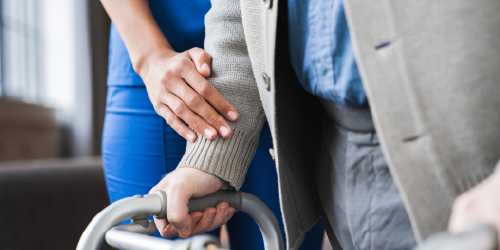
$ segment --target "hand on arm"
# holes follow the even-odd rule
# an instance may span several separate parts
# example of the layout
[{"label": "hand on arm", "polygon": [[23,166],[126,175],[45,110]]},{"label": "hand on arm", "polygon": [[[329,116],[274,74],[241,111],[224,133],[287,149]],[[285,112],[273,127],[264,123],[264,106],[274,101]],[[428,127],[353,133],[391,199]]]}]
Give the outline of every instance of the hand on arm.
[{"label": "hand on arm", "polygon": [[238,119],[238,111],[204,78],[210,76],[211,58],[205,51],[199,48],[194,48],[182,53],[175,52],[161,31],[152,15],[146,0],[101,0],[106,10],[113,21],[126,45],[135,71],[141,76],[146,86],[149,97],[157,113],[164,118],[173,129],[191,143],[197,140],[197,135],[184,124],[183,120],[196,131],[210,140],[214,139],[218,134],[224,138],[230,137],[232,129],[219,113],[229,120],[234,121]]}]

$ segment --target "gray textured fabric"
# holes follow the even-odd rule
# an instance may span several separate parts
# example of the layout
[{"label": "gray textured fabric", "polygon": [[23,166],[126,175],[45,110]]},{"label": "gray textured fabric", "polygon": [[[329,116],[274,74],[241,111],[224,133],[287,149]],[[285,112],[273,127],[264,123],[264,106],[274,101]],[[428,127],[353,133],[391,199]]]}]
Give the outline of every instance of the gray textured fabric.
[{"label": "gray textured fabric", "polygon": [[[417,240],[423,240],[432,233],[446,229],[452,203],[456,196],[474,186],[491,173],[500,158],[500,12],[500,0],[460,0],[382,1],[343,0],[356,54],[356,58],[372,110],[372,115],[383,152],[409,215]],[[264,120],[262,107],[269,122],[274,144],[279,181],[281,207],[284,220],[288,249],[298,249],[305,234],[323,213],[316,190],[313,167],[317,164],[321,126],[317,119],[322,116],[322,108],[300,86],[289,64],[286,34],[281,33],[278,7],[287,1],[267,1],[241,0],[241,14],[237,0],[212,0],[212,8],[206,18],[207,29],[206,48],[212,56],[215,74],[210,80],[240,113],[240,120],[233,125],[234,133],[230,139],[219,139],[209,142],[200,137],[194,144],[188,143],[187,152],[180,165],[198,168],[223,178],[238,188],[241,184],[258,142],[258,134]],[[267,90],[262,74],[270,77],[270,91]],[[272,8],[266,7],[265,2],[272,2]]]},{"label": "gray textured fabric", "polygon": [[[378,249],[393,250],[413,249],[416,243],[404,205],[393,180],[381,150],[375,131],[356,132],[352,130],[361,126],[369,127],[371,123],[371,117],[368,113],[363,117],[342,109],[346,112],[339,112],[350,118],[336,116],[332,119],[324,119],[321,162],[316,169],[316,174],[318,189],[325,212],[338,241],[343,250],[374,250]],[[333,112],[338,113],[339,108],[331,109],[332,105],[326,105],[327,114]],[[370,109],[360,109],[355,113],[361,113]],[[357,117],[356,121],[351,119]]]},{"label": "gray textured fabric", "polygon": [[500,0],[461,0],[381,1],[345,0],[345,6],[358,64],[371,107],[374,121],[384,154],[407,208],[417,238],[424,239],[432,233],[446,229],[453,201],[457,195],[468,190],[491,174],[500,156]]},{"label": "gray textured fabric", "polygon": [[[215,175],[227,181],[238,190],[243,183],[246,172],[258,146],[260,131],[266,119],[259,97],[256,84],[252,72],[244,37],[239,4],[225,4],[225,8],[212,8],[205,17],[206,31],[205,50],[213,57],[211,75],[208,79],[217,89],[238,111],[240,115],[238,121],[234,122],[227,121],[233,131],[233,135],[226,139],[219,137],[211,141],[198,134],[196,142],[187,144],[186,152],[179,164],[179,167],[194,167]],[[212,4],[219,6],[228,1],[212,0]]]}]

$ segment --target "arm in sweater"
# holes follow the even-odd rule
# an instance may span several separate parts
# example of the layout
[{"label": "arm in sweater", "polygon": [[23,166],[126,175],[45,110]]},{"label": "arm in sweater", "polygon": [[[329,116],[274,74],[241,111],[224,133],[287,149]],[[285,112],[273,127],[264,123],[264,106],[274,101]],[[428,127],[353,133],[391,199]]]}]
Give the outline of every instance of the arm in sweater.
[{"label": "arm in sweater", "polygon": [[248,168],[258,146],[260,131],[266,119],[264,114],[246,45],[241,16],[240,4],[238,0],[212,0],[212,7],[205,18],[206,28],[205,49],[212,57],[212,74],[208,80],[236,109],[240,115],[238,121],[234,122],[227,121],[233,130],[233,134],[228,138],[219,137],[210,141],[200,135],[194,143],[188,142],[185,154],[178,166],[179,168],[186,167],[196,168],[216,176],[226,181],[238,190],[242,184]]}]

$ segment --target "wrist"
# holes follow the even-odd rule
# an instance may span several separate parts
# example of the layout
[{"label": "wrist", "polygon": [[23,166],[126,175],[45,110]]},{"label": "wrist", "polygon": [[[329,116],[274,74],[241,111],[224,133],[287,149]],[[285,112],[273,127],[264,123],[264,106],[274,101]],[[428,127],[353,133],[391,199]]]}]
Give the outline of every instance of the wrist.
[{"label": "wrist", "polygon": [[137,53],[133,56],[130,56],[133,68],[136,73],[144,79],[144,76],[148,74],[152,65],[153,65],[162,58],[167,58],[175,56],[177,53],[171,48],[164,48],[160,49],[152,49],[147,52]]}]

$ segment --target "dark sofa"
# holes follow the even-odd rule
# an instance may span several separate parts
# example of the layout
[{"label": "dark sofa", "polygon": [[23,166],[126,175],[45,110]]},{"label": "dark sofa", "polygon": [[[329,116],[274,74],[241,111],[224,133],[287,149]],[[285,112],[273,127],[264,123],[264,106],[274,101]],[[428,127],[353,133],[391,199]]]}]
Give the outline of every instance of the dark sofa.
[{"label": "dark sofa", "polygon": [[[101,159],[95,157],[64,160],[48,160],[21,162],[0,163],[0,249],[4,250],[31,249],[37,249],[66,250],[75,248],[80,236],[94,215],[106,207],[109,203],[103,175]],[[106,244],[102,249],[112,249]]]}]

